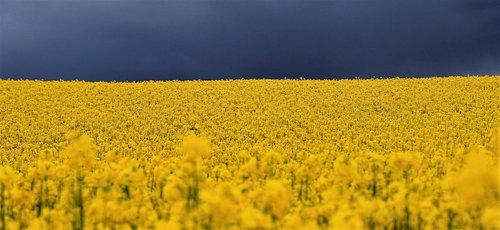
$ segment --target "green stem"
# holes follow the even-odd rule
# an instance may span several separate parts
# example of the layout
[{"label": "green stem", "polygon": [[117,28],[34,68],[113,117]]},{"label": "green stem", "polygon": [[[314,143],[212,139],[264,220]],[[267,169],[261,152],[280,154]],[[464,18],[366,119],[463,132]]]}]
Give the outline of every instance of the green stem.
[{"label": "green stem", "polygon": [[84,229],[84,213],[83,194],[83,181],[84,177],[80,174],[82,174],[80,169],[77,174],[77,185],[76,204],[78,208],[78,216],[77,229],[82,230]]},{"label": "green stem", "polygon": [[1,230],[6,230],[5,210],[5,196],[4,191],[5,193],[5,187],[3,183],[0,183],[0,188],[1,186],[0,193],[0,213],[1,221],[2,227],[1,225]]}]

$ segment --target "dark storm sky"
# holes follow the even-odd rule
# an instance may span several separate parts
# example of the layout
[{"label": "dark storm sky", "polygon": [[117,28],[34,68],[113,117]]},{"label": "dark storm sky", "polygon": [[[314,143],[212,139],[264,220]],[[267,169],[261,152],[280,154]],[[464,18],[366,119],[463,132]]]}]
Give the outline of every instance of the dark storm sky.
[{"label": "dark storm sky", "polygon": [[109,80],[188,79],[240,78],[281,78],[285,77],[328,78],[419,76],[469,75],[500,75],[500,1],[496,0],[306,0],[134,0],[0,0],[0,78],[7,78]]}]

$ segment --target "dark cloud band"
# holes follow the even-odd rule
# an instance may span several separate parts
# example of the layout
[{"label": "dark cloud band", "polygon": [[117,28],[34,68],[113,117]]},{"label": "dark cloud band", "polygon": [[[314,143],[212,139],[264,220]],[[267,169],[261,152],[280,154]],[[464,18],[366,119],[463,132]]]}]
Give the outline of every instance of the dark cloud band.
[{"label": "dark cloud band", "polygon": [[241,1],[203,1],[199,0],[167,1],[122,1],[0,0],[0,77],[24,78],[106,80],[189,79],[199,79],[254,77],[265,78],[300,77],[318,78],[388,76],[421,76],[483,74],[500,74],[500,2],[491,0],[364,1],[341,0],[331,1],[269,1],[263,0]]}]

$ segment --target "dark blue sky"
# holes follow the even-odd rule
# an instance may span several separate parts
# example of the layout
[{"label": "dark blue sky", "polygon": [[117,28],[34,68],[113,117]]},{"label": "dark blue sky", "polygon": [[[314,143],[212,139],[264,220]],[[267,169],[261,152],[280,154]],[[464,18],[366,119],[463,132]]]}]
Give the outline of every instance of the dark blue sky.
[{"label": "dark blue sky", "polygon": [[0,78],[7,78],[108,80],[189,79],[244,78],[281,78],[285,77],[328,78],[417,76],[474,75],[500,75],[500,1],[494,0],[312,0],[132,0],[0,0]]}]

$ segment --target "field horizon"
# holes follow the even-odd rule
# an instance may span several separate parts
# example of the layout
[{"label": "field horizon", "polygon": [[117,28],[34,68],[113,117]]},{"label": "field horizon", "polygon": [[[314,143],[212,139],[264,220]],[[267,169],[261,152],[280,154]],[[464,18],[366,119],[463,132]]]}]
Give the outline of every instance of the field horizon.
[{"label": "field horizon", "polygon": [[209,78],[205,79],[203,78],[169,79],[155,79],[133,80],[96,80],[74,79],[55,79],[33,78],[16,78],[4,77],[0,76],[0,81],[32,81],[55,82],[77,82],[100,83],[134,83],[157,82],[179,82],[202,81],[242,81],[271,80],[281,81],[285,80],[308,81],[340,81],[363,80],[383,80],[406,79],[424,79],[447,78],[458,78],[481,77],[500,77],[500,75],[445,75],[441,76],[396,76],[386,77],[382,76],[362,77],[352,77],[338,78],[334,77],[330,78],[318,78],[296,77],[285,77],[287,76],[272,78],[252,78],[248,77],[234,78]]}]

